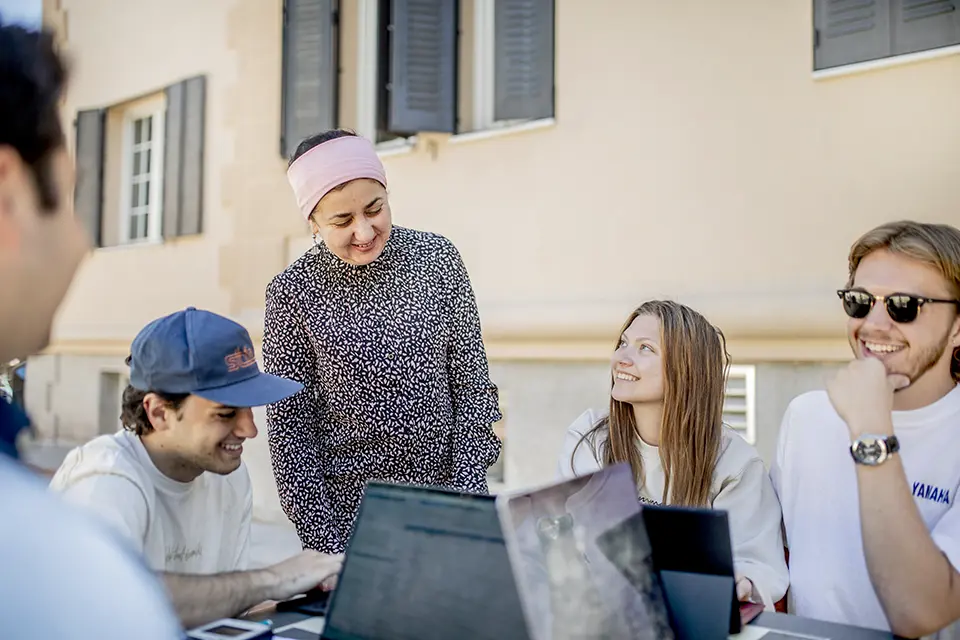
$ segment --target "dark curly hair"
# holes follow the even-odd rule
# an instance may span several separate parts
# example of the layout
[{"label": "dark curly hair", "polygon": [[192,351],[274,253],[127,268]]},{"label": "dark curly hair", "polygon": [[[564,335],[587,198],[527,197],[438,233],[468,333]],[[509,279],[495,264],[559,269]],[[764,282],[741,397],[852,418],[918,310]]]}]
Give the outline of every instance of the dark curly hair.
[{"label": "dark curly hair", "polygon": [[65,146],[65,137],[59,113],[59,104],[68,76],[67,65],[58,53],[52,32],[45,29],[37,31],[14,25],[4,24],[0,18],[0,146],[9,146],[16,150],[33,175],[43,211],[55,211],[60,204],[52,164],[53,152]]},{"label": "dark curly hair", "polygon": [[[143,403],[146,396],[151,393],[159,397],[177,412],[178,418],[181,417],[182,404],[190,394],[175,394],[153,391],[143,391],[128,384],[122,395],[121,422],[125,429],[134,432],[138,437],[150,433],[153,429]],[[128,356],[125,363],[129,366],[132,357]]]}]

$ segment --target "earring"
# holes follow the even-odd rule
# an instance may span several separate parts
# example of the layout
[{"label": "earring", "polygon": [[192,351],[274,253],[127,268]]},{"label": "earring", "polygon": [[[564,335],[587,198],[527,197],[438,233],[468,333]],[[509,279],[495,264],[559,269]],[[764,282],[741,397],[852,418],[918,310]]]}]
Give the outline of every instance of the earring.
[{"label": "earring", "polygon": [[319,247],[317,239],[317,233],[313,233],[312,236],[313,242],[315,246],[315,247]]}]

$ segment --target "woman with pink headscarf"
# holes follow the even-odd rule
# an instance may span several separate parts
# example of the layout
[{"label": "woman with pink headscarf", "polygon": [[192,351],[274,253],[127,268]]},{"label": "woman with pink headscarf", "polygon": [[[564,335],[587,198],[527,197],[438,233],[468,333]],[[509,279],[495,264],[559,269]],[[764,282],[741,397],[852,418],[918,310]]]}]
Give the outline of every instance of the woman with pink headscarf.
[{"label": "woman with pink headscarf", "polygon": [[497,389],[490,379],[477,308],[467,271],[455,246],[442,236],[392,225],[385,171],[371,142],[345,130],[333,130],[303,140],[291,160],[287,174],[301,212],[312,228],[315,246],[273,279],[267,290],[263,352],[266,371],[304,383],[304,391],[268,408],[268,440],[281,503],[305,547],[331,553],[342,553],[350,535],[366,481],[377,480],[444,487],[474,493],[487,493],[486,471],[496,460],[502,447],[491,426],[500,418]]}]

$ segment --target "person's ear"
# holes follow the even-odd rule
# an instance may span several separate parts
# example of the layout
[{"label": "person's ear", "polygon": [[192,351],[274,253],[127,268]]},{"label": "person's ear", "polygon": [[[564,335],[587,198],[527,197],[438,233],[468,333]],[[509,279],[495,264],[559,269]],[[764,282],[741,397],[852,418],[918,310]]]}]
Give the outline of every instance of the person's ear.
[{"label": "person's ear", "polygon": [[25,166],[18,152],[8,145],[0,145],[0,250],[10,254],[19,250],[22,240],[22,222],[21,217],[22,211],[26,204],[30,182]]},{"label": "person's ear", "polygon": [[168,403],[157,395],[152,393],[147,393],[143,400],[143,405],[150,423],[154,430],[158,432],[169,430],[172,426],[173,410]]}]

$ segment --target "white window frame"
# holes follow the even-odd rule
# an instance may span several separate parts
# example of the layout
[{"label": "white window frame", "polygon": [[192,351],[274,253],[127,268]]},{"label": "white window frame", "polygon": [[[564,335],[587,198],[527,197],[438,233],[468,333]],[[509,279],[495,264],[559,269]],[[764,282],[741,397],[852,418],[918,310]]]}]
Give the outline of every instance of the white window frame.
[{"label": "white window frame", "polygon": [[377,103],[378,49],[378,34],[379,4],[378,0],[358,0],[357,7],[358,16],[357,55],[357,133],[375,142],[377,130]]},{"label": "white window frame", "polygon": [[[357,123],[356,132],[363,137],[376,142],[378,97],[377,85],[379,69],[379,0],[357,0],[358,23],[357,28]],[[376,143],[378,153],[382,156],[411,150],[416,143],[416,136]]]},{"label": "white window frame", "polygon": [[[123,112],[123,150],[120,205],[120,244],[126,245],[162,242],[163,182],[165,114],[165,105],[161,99],[141,106],[133,107]],[[137,120],[152,116],[150,199],[147,238],[129,239],[131,215],[131,205],[130,201],[132,192],[131,175],[133,166],[134,124]]]},{"label": "white window frame", "polygon": [[822,79],[827,79],[914,64],[920,62],[952,56],[960,55],[960,45],[949,45],[942,47],[904,54],[897,54],[877,59],[841,65],[813,71],[812,75],[815,80]]},{"label": "white window frame", "polygon": [[[471,131],[451,135],[451,143],[464,142],[502,133],[531,130],[549,127],[555,123],[555,117],[527,119],[495,120],[495,0],[474,0],[473,94]],[[356,0],[358,20],[357,29],[357,116],[356,133],[371,140],[376,140],[378,96],[377,87],[379,56],[379,0]],[[408,152],[417,144],[417,135],[376,144],[379,155],[385,156]]]},{"label": "white window frame", "polygon": [[[813,69],[812,74],[813,80],[835,78],[912,64],[960,54],[960,44],[953,44],[907,53],[898,53],[879,58],[857,62],[851,62],[832,67],[821,69]],[[810,35],[815,35],[816,29],[815,25],[817,8],[814,1],[811,5],[812,30]],[[816,50],[814,46],[811,50],[812,57],[816,55]]]},{"label": "white window frame", "polygon": [[495,33],[495,0],[474,0],[474,33],[473,68],[474,85],[473,90],[473,110],[472,127],[473,131],[482,131],[512,127],[526,123],[544,119],[527,119],[495,120],[495,71],[496,61],[495,52],[496,48]]},{"label": "white window frame", "polygon": [[730,396],[729,379],[739,378],[744,380],[744,390],[743,394],[745,410],[745,429],[735,429],[743,436],[746,441],[752,445],[756,444],[756,365],[731,365],[728,377],[728,383],[725,389],[725,399]]}]

